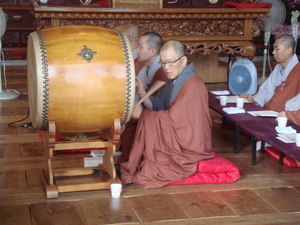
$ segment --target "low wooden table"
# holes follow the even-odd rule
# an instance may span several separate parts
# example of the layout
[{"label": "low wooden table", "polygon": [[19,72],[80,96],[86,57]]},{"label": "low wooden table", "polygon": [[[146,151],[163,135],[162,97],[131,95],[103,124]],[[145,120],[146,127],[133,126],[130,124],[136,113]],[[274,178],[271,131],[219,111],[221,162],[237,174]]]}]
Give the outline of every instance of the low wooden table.
[{"label": "low wooden table", "polygon": [[[242,121],[249,121],[253,119],[253,116],[247,113],[235,114],[228,114],[223,111],[224,106],[220,106],[220,101],[217,97],[219,96],[209,93],[209,107],[213,110],[222,115],[224,121],[224,119],[231,122],[235,124],[235,138],[234,153],[238,153],[239,152],[238,148],[239,146],[240,128],[239,123]],[[263,110],[262,108],[254,104],[249,103],[245,103],[244,106],[245,111],[254,111]],[[226,103],[228,104],[224,107],[236,107],[236,103]],[[225,124],[224,122],[223,120],[223,124]]]},{"label": "low wooden table", "polygon": [[[239,138],[240,130],[241,128],[248,132],[252,134],[252,164],[255,165],[256,163],[256,142],[257,138],[258,138],[276,148],[282,153],[280,162],[281,164],[284,154],[289,156],[298,161],[300,161],[300,148],[294,143],[286,143],[276,138],[277,134],[275,127],[277,126],[277,122],[274,117],[272,118],[253,116],[249,113],[229,114],[226,113],[222,110],[224,107],[220,105],[219,100],[216,95],[209,93],[209,107],[213,110],[220,114],[226,119],[233,122],[236,126],[236,132],[234,153],[238,153]],[[244,106],[245,111],[259,111],[264,109],[252,103],[245,103]],[[289,121],[288,122],[287,126],[291,126],[298,132],[300,132],[300,126],[299,126]],[[226,107],[234,107],[237,105],[234,103],[228,103]]]}]

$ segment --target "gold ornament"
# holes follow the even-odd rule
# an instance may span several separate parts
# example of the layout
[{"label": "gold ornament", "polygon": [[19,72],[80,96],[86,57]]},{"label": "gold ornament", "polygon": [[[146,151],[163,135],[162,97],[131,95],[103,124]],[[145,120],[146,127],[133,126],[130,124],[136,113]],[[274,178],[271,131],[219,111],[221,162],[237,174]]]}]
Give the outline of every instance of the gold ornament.
[{"label": "gold ornament", "polygon": [[80,0],[81,3],[85,5],[87,5],[91,3],[91,0]]}]

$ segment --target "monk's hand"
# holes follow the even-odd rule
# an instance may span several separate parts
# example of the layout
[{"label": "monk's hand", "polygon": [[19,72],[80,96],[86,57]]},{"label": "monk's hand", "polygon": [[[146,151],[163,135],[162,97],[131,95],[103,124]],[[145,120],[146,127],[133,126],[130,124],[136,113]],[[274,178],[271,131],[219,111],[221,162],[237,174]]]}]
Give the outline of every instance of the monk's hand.
[{"label": "monk's hand", "polygon": [[145,88],[144,90],[143,84],[140,78],[136,77],[136,94],[137,94],[142,98],[146,93]]},{"label": "monk's hand", "polygon": [[252,96],[248,94],[242,94],[238,97],[243,98],[252,103],[256,103],[255,102]]},{"label": "monk's hand", "polygon": [[141,113],[143,109],[141,104],[139,104],[135,103],[133,109],[132,114],[132,118],[135,119],[139,119]]}]

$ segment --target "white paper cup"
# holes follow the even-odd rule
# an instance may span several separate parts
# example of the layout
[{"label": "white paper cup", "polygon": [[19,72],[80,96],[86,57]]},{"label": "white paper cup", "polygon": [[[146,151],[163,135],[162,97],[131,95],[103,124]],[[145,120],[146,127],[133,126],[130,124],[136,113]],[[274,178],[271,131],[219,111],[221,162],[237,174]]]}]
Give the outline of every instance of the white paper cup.
[{"label": "white paper cup", "polygon": [[227,102],[227,96],[220,96],[220,105],[222,106],[226,106]]},{"label": "white paper cup", "polygon": [[281,128],[285,128],[287,124],[287,117],[277,117],[278,127]]},{"label": "white paper cup", "polygon": [[237,98],[236,101],[236,107],[241,108],[245,107],[244,106],[244,98]]},{"label": "white paper cup", "polygon": [[296,146],[300,147],[300,133],[296,133],[295,136],[296,142]]},{"label": "white paper cup", "polygon": [[121,194],[122,190],[122,184],[115,183],[110,185],[111,194],[112,198],[119,198]]}]

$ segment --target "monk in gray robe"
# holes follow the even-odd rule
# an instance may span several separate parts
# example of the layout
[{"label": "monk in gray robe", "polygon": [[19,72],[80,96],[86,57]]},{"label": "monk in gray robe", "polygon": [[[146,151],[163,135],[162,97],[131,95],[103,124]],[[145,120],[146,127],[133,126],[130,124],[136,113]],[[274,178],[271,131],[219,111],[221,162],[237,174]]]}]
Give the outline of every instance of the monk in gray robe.
[{"label": "monk in gray robe", "polygon": [[[169,80],[163,90],[155,97],[152,96],[143,102],[144,108],[140,105],[136,104],[132,113],[132,117],[139,120],[137,129],[132,149],[128,161],[121,164],[121,179],[123,184],[133,183],[144,189],[161,187],[175,181],[180,181],[184,180],[195,173],[199,161],[213,158],[211,139],[211,122],[208,105],[208,97],[207,90],[201,78],[195,74],[193,63],[188,64],[183,45],[181,42],[174,40],[169,40],[162,47],[160,53],[161,59],[160,63],[166,73]],[[139,81],[139,91],[136,93],[142,98],[146,93],[140,80]]]},{"label": "monk in gray robe", "polygon": [[[285,104],[296,96],[300,94],[300,66],[298,58],[295,52],[295,41],[292,35],[284,34],[277,37],[274,44],[274,48],[273,52],[274,58],[278,63],[268,78],[261,86],[258,91],[253,97],[249,95],[240,95],[244,98],[251,102],[257,103],[259,105],[269,110],[273,110],[279,112],[285,110]],[[288,110],[298,110],[294,108]]]},{"label": "monk in gray robe", "polygon": [[[168,80],[163,69],[161,67],[159,63],[160,59],[159,52],[160,54],[160,49],[163,43],[163,41],[160,35],[154,32],[145,32],[140,38],[138,42],[137,57],[134,62],[135,62],[135,68],[136,76],[140,78],[146,91],[158,80],[162,81],[166,81]],[[122,151],[122,155],[117,159],[116,164],[127,161],[133,144],[134,139],[138,120],[132,119],[127,123],[126,123],[124,131],[122,132],[120,141],[117,147],[118,151]],[[160,89],[152,94],[152,96],[156,96]],[[136,101],[139,101],[139,96],[136,96]]]}]

